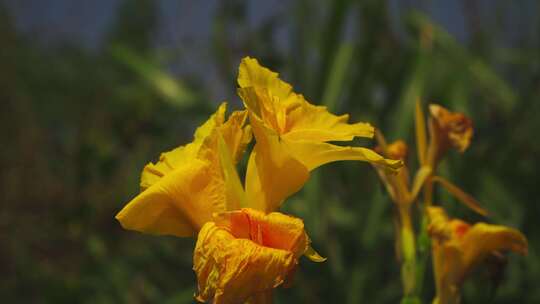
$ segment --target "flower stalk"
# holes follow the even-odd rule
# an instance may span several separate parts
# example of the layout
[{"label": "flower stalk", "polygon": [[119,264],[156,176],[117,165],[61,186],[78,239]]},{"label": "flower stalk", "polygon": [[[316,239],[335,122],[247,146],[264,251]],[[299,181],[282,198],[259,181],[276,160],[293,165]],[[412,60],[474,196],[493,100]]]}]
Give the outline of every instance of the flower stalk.
[{"label": "flower stalk", "polygon": [[402,261],[401,272],[403,289],[405,297],[409,297],[414,296],[416,284],[416,253],[415,234],[411,218],[410,208],[405,206],[399,208],[400,225],[401,233],[401,251]]}]

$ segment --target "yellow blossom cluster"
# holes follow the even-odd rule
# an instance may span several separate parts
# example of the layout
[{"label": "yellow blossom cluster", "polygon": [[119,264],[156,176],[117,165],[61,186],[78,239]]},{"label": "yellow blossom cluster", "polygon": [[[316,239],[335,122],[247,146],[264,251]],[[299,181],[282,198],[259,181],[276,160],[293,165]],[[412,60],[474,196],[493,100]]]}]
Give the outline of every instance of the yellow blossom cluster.
[{"label": "yellow blossom cluster", "polygon": [[[273,288],[290,282],[303,254],[316,263],[326,260],[313,250],[301,219],[277,212],[284,200],[301,189],[308,179],[311,171],[326,163],[343,160],[356,160],[369,162],[385,171],[395,171],[402,166],[402,161],[385,158],[368,148],[336,145],[328,142],[350,141],[356,137],[374,137],[374,128],[368,123],[348,123],[348,115],[335,116],[324,107],[311,104],[300,94],[294,92],[291,85],[281,80],[276,73],[260,65],[256,59],[246,57],[240,63],[238,79],[238,93],[245,106],[244,110],[234,112],[226,118],[226,104],[222,103],[214,114],[196,130],[193,142],[161,154],[158,162],[146,165],[141,176],[141,193],[128,203],[116,216],[124,228],[152,234],[197,237],[192,266],[197,276],[198,291],[195,297],[199,302],[226,303],[266,303],[271,300]],[[248,157],[245,182],[241,183],[236,167],[254,137],[255,144]]]},{"label": "yellow blossom cluster", "polygon": [[[192,142],[162,154],[157,162],[146,165],[141,175],[141,193],[131,200],[116,216],[125,229],[154,234],[197,238],[193,256],[193,269],[197,277],[198,290],[194,299],[217,304],[240,303],[271,303],[273,288],[291,285],[302,255],[317,263],[326,260],[313,249],[302,220],[279,212],[280,207],[288,197],[300,190],[308,180],[311,171],[327,163],[344,160],[369,162],[374,166],[395,206],[396,246],[397,258],[401,263],[404,299],[417,301],[418,286],[416,280],[418,267],[417,236],[424,234],[431,242],[436,294],[434,304],[455,304],[460,302],[460,288],[469,273],[485,259],[509,250],[522,254],[527,254],[527,240],[517,229],[482,223],[471,225],[459,219],[450,219],[442,208],[433,204],[434,184],[440,185],[468,207],[485,217],[488,213],[474,198],[446,179],[436,174],[438,165],[451,148],[462,153],[469,147],[473,133],[473,122],[462,113],[454,113],[439,105],[430,105],[427,125],[419,100],[416,105],[415,125],[418,161],[419,167],[411,181],[408,146],[403,139],[388,144],[382,133],[366,122],[348,123],[349,115],[334,116],[325,106],[313,105],[274,72],[260,65],[256,59],[246,57],[241,61],[238,76],[238,94],[245,108],[226,116],[226,103],[222,103],[211,117],[196,130]],[[349,142],[357,137],[376,138],[379,145],[373,150],[349,145],[336,145],[335,142]],[[237,168],[242,158],[248,161],[244,180],[240,180]],[[420,232],[415,230],[413,210],[421,210]],[[417,202],[420,208],[411,208]],[[252,148],[246,156],[247,147]]]}]

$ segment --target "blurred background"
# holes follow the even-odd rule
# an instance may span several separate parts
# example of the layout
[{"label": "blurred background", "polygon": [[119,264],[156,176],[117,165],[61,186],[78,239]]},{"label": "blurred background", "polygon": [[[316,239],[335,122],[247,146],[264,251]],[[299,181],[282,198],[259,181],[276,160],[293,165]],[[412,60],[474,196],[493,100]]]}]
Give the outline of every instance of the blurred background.
[{"label": "blurred background", "polygon": [[[465,0],[461,1],[396,0],[198,1],[103,0],[85,1],[49,0],[0,0],[0,126],[3,142],[0,153],[0,296],[3,303],[194,303],[195,276],[191,269],[194,240],[151,236],[123,230],[113,217],[139,191],[139,175],[146,162],[156,161],[160,153],[190,141],[195,127],[206,119],[220,101],[229,100],[233,108],[240,108],[235,79],[240,58],[250,54],[277,72],[313,103],[326,105],[338,113],[350,113],[354,121],[368,121],[379,127],[390,141],[404,137],[412,147],[410,165],[414,167],[413,112],[416,97],[467,113],[475,122],[475,134],[471,147],[463,156],[452,152],[441,166],[441,173],[473,195],[492,213],[488,219],[478,217],[441,191],[436,197],[452,214],[470,221],[480,220],[520,228],[530,240],[529,257],[510,256],[505,272],[479,270],[465,286],[464,303],[540,303],[540,243],[539,164],[540,146],[540,4],[536,1]],[[293,288],[277,290],[276,303],[397,303],[401,296],[399,265],[395,262],[391,203],[370,165],[349,162],[327,165],[314,174],[307,186],[285,204],[285,211],[303,218],[316,249],[329,260],[321,265],[302,260]],[[431,302],[434,292],[431,274],[425,277],[423,297]]]}]

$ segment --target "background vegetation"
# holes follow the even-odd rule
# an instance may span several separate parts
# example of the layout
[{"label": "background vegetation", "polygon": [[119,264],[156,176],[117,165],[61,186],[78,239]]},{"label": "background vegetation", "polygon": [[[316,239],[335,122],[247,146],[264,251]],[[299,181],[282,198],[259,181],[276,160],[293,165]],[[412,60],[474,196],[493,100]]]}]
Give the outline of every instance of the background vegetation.
[{"label": "background vegetation", "polygon": [[[165,237],[155,237],[122,230],[113,217],[137,192],[140,170],[149,161],[157,159],[159,153],[190,141],[193,130],[223,98],[237,107],[241,104],[235,94],[235,79],[240,58],[250,54],[280,73],[313,103],[326,104],[337,113],[350,113],[354,121],[371,121],[391,139],[404,138],[413,146],[413,107],[416,97],[467,113],[475,121],[475,136],[471,147],[463,156],[453,153],[441,167],[442,173],[471,193],[492,213],[488,219],[480,219],[442,192],[436,197],[452,214],[472,221],[483,220],[520,228],[530,240],[530,254],[525,258],[510,256],[506,271],[479,271],[465,287],[464,303],[538,303],[540,274],[539,182],[540,128],[540,8],[535,1],[456,1],[458,9],[444,26],[433,20],[435,10],[443,19],[451,13],[440,12],[438,1],[333,0],[281,2],[271,15],[254,22],[262,2],[225,1],[214,4],[209,22],[187,19],[185,31],[209,30],[203,46],[194,41],[180,41],[177,48],[155,43],[163,12],[153,0],[122,1],[102,43],[90,49],[76,44],[40,44],[40,33],[24,34],[17,29],[13,12],[0,3],[0,128],[2,136],[0,155],[0,294],[3,303],[191,303],[196,281],[191,269],[194,240]],[[304,218],[315,248],[329,259],[325,264],[314,264],[303,258],[293,289],[279,289],[277,303],[396,303],[400,298],[399,267],[394,257],[391,203],[369,165],[346,162],[326,166],[314,175],[304,190],[286,203],[285,211]],[[434,296],[430,275],[424,284],[425,300]],[[458,24],[459,31],[447,32],[451,24]],[[184,11],[176,11],[178,18],[188,17]]]}]

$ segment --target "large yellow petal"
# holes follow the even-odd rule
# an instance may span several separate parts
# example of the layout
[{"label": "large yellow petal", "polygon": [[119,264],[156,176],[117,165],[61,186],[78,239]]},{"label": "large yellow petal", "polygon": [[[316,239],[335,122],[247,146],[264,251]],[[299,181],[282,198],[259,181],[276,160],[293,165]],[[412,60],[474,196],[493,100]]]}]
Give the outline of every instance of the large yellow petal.
[{"label": "large yellow petal", "polygon": [[203,142],[203,137],[201,140],[197,140],[185,146],[181,146],[167,152],[161,154],[158,162],[154,163],[150,163],[145,166],[141,175],[141,183],[140,181],[141,191],[143,191],[161,179],[162,177],[171,172],[187,160],[195,158]]},{"label": "large yellow petal", "polygon": [[214,222],[208,222],[200,231],[194,253],[194,270],[197,274],[198,288],[197,300],[203,302],[211,301],[215,304],[243,303],[251,296],[274,288],[281,285],[297,264],[294,254],[290,251],[262,246],[248,239],[241,239],[234,237],[227,229],[219,228]]},{"label": "large yellow petal", "polygon": [[321,142],[332,141],[349,141],[358,136],[370,138],[374,137],[374,128],[368,123],[356,123],[352,124],[348,123],[349,115],[347,114],[339,116],[333,114],[328,111],[327,107],[323,106],[316,106],[309,103],[300,95],[297,95],[298,102],[296,107],[287,113],[287,121],[285,131],[284,138],[291,140],[309,140]]},{"label": "large yellow petal", "polygon": [[[235,163],[241,156],[247,144],[251,139],[251,132],[249,128],[244,127],[246,120],[246,112],[236,112],[224,123],[226,105],[224,102],[212,117],[195,132],[194,141],[187,145],[162,154],[158,163],[146,165],[141,178],[143,192],[133,199],[116,217],[124,228],[149,233],[182,236],[192,236],[208,221],[212,219],[212,213],[226,211],[229,206],[226,204],[237,206],[242,198],[238,191],[241,186],[236,173]],[[219,148],[219,139],[222,143]]]},{"label": "large yellow petal", "polygon": [[366,161],[379,166],[393,170],[401,168],[403,164],[401,160],[386,159],[372,150],[367,148],[360,147],[340,146],[327,143],[303,140],[298,140],[294,141],[290,140],[282,139],[282,144],[291,155],[309,169],[310,171],[320,166],[330,162],[345,160],[349,160]]},{"label": "large yellow petal", "polygon": [[209,164],[200,160],[193,159],[189,162],[185,163],[159,180],[132,200],[115,217],[125,229],[148,233],[181,236],[193,236],[205,222],[211,220],[213,211],[225,211],[224,198],[213,191],[218,185],[212,185],[208,178]]},{"label": "large yellow petal", "polygon": [[271,212],[277,210],[285,198],[286,198],[298,191],[305,183],[309,176],[309,171],[303,164],[291,156],[275,131],[266,127],[259,118],[254,115],[250,114],[250,120],[257,142],[250,157],[246,174],[246,193],[249,207],[267,212]]}]

